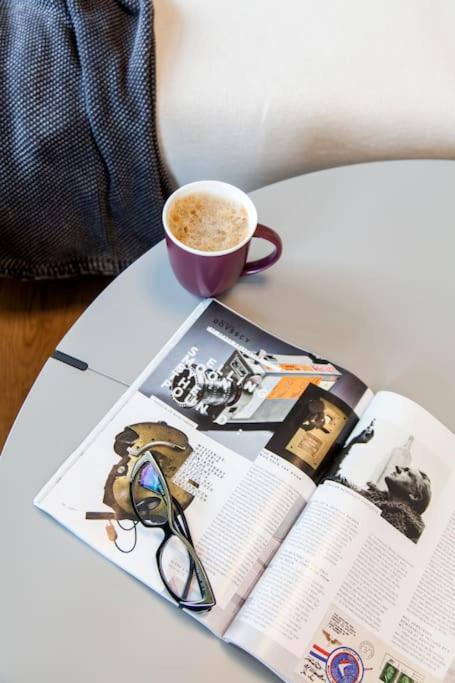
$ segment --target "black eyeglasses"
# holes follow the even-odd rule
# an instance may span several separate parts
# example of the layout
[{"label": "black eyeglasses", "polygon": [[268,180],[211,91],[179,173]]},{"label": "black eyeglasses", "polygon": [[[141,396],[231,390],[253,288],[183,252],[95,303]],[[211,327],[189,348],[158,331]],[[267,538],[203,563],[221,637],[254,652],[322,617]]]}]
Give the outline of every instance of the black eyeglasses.
[{"label": "black eyeglasses", "polygon": [[168,592],[180,607],[199,612],[210,610],[216,603],[213,591],[204,567],[195,550],[188,525],[182,508],[176,499],[171,496],[165,477],[156,459],[150,449],[162,445],[177,449],[183,448],[171,442],[154,441],[147,444],[136,454],[138,458],[131,472],[130,485],[130,494],[132,506],[139,521],[146,527],[160,527],[164,533],[164,537],[156,553],[157,566],[161,578]]}]

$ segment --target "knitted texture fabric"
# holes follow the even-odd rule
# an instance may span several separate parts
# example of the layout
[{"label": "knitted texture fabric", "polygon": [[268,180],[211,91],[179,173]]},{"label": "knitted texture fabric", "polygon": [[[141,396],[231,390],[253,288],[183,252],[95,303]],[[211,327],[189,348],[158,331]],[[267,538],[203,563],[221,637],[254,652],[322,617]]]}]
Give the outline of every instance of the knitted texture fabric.
[{"label": "knitted texture fabric", "polygon": [[162,238],[161,212],[168,185],[159,157],[155,123],[155,67],[151,0],[0,0],[0,274],[24,278],[65,277],[82,274],[116,274]]}]

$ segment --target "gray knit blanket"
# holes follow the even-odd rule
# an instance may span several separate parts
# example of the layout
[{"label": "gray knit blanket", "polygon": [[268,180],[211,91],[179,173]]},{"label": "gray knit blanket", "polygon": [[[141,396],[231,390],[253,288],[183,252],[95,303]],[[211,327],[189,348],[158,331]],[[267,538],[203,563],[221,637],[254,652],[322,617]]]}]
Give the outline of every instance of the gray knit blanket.
[{"label": "gray knit blanket", "polygon": [[162,237],[161,212],[168,186],[159,156],[155,124],[155,67],[151,0],[0,0],[0,274],[22,278],[66,277],[82,274],[117,274]]}]

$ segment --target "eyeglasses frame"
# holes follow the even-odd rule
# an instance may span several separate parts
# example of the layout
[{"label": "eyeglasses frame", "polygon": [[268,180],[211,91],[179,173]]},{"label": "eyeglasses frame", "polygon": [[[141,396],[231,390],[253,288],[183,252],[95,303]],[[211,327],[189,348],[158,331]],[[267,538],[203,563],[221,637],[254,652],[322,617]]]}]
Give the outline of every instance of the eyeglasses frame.
[{"label": "eyeglasses frame", "polygon": [[[156,556],[158,571],[167,591],[180,608],[196,612],[209,611],[216,603],[210,581],[203,565],[195,550],[188,525],[182,508],[171,494],[164,473],[150,449],[161,446],[165,446],[184,451],[184,447],[174,443],[165,441],[151,441],[142,447],[134,456],[138,458],[132,469],[129,485],[131,504],[138,520],[147,528],[161,528],[164,533],[164,537],[156,552]],[[164,494],[154,492],[154,494],[164,499],[167,510],[167,520],[162,523],[146,524],[137,508],[133,488],[137,476],[146,464],[150,464],[155,468],[159,475]],[[167,581],[163,567],[163,554],[166,544],[174,534],[183,544],[188,554],[190,561],[189,575],[183,593],[183,598],[177,595]],[[203,599],[199,601],[186,600],[186,598],[192,579],[195,574]],[[175,508],[182,520],[182,524],[174,513]]]}]

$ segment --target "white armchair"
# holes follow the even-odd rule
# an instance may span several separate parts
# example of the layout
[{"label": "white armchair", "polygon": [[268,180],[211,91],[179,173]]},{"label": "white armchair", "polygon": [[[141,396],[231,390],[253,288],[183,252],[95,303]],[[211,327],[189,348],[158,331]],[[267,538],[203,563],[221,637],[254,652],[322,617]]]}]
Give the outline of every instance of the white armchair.
[{"label": "white armchair", "polygon": [[455,43],[452,38],[455,25],[455,4],[447,0],[434,4],[426,0],[406,0],[366,3],[361,0],[336,0],[330,3],[304,0],[155,0],[155,26],[158,72],[157,113],[162,152],[171,174],[179,184],[201,178],[217,178],[232,182],[249,190],[296,174],[341,164],[378,159],[455,156]]}]

